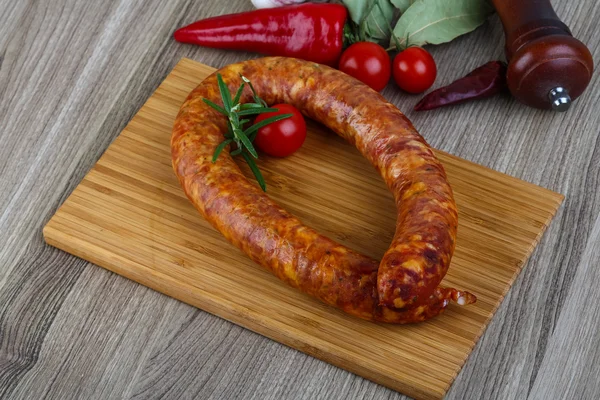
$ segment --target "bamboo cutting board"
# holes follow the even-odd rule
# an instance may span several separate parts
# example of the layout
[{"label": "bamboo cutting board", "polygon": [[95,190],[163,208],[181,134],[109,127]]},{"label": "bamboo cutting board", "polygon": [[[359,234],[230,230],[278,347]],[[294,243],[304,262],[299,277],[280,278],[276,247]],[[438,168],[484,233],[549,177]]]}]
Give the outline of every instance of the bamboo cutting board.
[{"label": "bamboo cutting board", "polygon": [[[170,135],[174,119],[185,96],[214,69],[184,58],[160,86],[44,228],[45,239],[50,244],[159,291],[309,354],[418,399],[438,399],[443,397],[562,201],[561,195],[444,153],[437,152],[447,171],[459,209],[459,228],[456,252],[444,284],[471,291],[478,296],[478,303],[466,307],[450,306],[446,313],[435,319],[418,325],[398,326],[371,323],[347,316],[285,285],[224,240],[194,209],[177,183],[170,161]],[[298,153],[285,159],[271,159],[262,155],[259,164],[266,178],[269,195],[311,226],[344,244],[373,257],[381,257],[392,239],[396,214],[392,197],[375,171],[354,147],[319,126],[311,125],[307,141]],[[249,170],[242,164],[247,176],[251,177]]]}]

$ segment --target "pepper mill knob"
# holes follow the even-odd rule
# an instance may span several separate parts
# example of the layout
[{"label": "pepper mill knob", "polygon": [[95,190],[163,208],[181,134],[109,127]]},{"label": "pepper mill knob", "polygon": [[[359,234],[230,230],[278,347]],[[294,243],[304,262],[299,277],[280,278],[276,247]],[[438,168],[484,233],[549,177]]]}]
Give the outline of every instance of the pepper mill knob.
[{"label": "pepper mill knob", "polygon": [[572,101],[566,89],[560,87],[556,87],[550,91],[549,96],[552,105],[552,109],[559,112],[563,112],[567,111],[570,107]]},{"label": "pepper mill knob", "polygon": [[506,40],[506,53],[508,61],[507,81],[510,91],[516,99],[530,106],[543,109],[553,109],[557,111],[566,111],[573,100],[581,95],[591,80],[593,69],[593,60],[589,49],[582,43],[573,37],[568,27],[558,18],[549,0],[492,0],[504,25]]}]

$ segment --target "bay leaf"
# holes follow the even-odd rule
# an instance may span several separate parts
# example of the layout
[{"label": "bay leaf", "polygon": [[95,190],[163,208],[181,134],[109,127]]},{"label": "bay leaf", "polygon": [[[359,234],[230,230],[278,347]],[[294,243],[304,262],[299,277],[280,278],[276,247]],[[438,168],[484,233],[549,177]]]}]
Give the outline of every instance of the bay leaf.
[{"label": "bay leaf", "polygon": [[394,5],[400,12],[400,13],[404,13],[409,7],[417,1],[418,0],[390,0],[393,6]]},{"label": "bay leaf", "polygon": [[[438,44],[448,42],[475,29],[482,24],[493,11],[493,9],[488,0],[417,0],[402,14],[393,31],[402,47],[409,45],[422,46],[426,44]],[[390,46],[395,46],[393,38],[390,42]]]},{"label": "bay leaf", "polygon": [[394,8],[389,0],[343,0],[343,4],[347,7],[352,21],[360,27],[362,36],[366,35],[366,37],[362,37],[361,40],[369,40],[377,42],[388,41],[391,35],[391,24],[394,17]]}]

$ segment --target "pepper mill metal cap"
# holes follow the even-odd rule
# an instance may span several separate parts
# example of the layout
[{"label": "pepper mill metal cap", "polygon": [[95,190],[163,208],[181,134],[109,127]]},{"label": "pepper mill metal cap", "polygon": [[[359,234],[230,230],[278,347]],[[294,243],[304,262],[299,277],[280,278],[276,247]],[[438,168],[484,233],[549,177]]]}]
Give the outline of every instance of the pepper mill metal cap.
[{"label": "pepper mill metal cap", "polygon": [[556,87],[549,92],[549,98],[552,104],[552,110],[559,112],[563,112],[567,111],[570,107],[572,102],[571,98],[569,95],[567,90],[562,87]]}]

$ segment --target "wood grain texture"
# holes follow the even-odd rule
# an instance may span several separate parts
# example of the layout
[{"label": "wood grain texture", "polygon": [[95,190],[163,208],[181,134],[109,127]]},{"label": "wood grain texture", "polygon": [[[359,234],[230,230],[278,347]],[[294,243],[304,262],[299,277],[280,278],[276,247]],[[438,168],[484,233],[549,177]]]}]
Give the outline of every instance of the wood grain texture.
[{"label": "wood grain texture", "polygon": [[[250,57],[248,53],[201,49],[172,42],[170,34],[175,28],[203,17],[251,9],[249,1],[135,0],[54,0],[50,2],[0,0],[0,263],[0,398],[78,398],[82,392],[93,398],[293,398],[402,399],[399,394],[169,298],[44,245],[41,228],[178,61],[184,56],[218,67]],[[575,296],[581,282],[593,282],[593,254],[600,245],[591,232],[599,225],[600,203],[599,81],[596,73],[589,88],[567,114],[551,114],[523,107],[506,96],[424,114],[409,112],[419,97],[405,95],[391,85],[382,93],[408,115],[432,146],[567,195],[565,203],[447,395],[448,399],[521,399],[560,389],[554,397],[595,399],[600,397],[600,388],[587,366],[594,365],[600,320],[577,320],[591,314],[565,314],[565,305],[590,312],[598,308],[599,292],[585,288],[586,297]],[[477,31],[445,45],[429,47],[439,66],[437,85],[443,85],[488,60],[502,57],[504,39],[499,21],[494,17]],[[596,27],[600,16],[600,3],[592,0],[552,1],[559,16],[591,50],[595,60],[600,59],[600,33]],[[554,385],[563,373],[571,378],[567,392]]]},{"label": "wood grain texture", "polygon": [[[297,349],[417,398],[439,398],[443,396],[562,201],[561,195],[443,153],[438,153],[454,191],[460,218],[457,246],[451,267],[443,282],[444,286],[462,288],[478,295],[478,303],[468,307],[452,307],[443,315],[428,323],[404,327],[370,323],[347,316],[285,285],[234,248],[197,213],[179,186],[171,166],[170,138],[174,120],[187,95],[215,69],[184,58],[145,104],[45,227],[44,236],[48,243],[175,298],[217,315]],[[370,164],[355,148],[327,130],[311,125],[307,141],[294,156],[283,159],[261,157],[258,163],[265,176],[269,196],[313,227],[345,245],[377,259],[386,251],[395,230],[396,212],[392,195]],[[253,179],[248,167],[243,169],[248,178]]]}]

